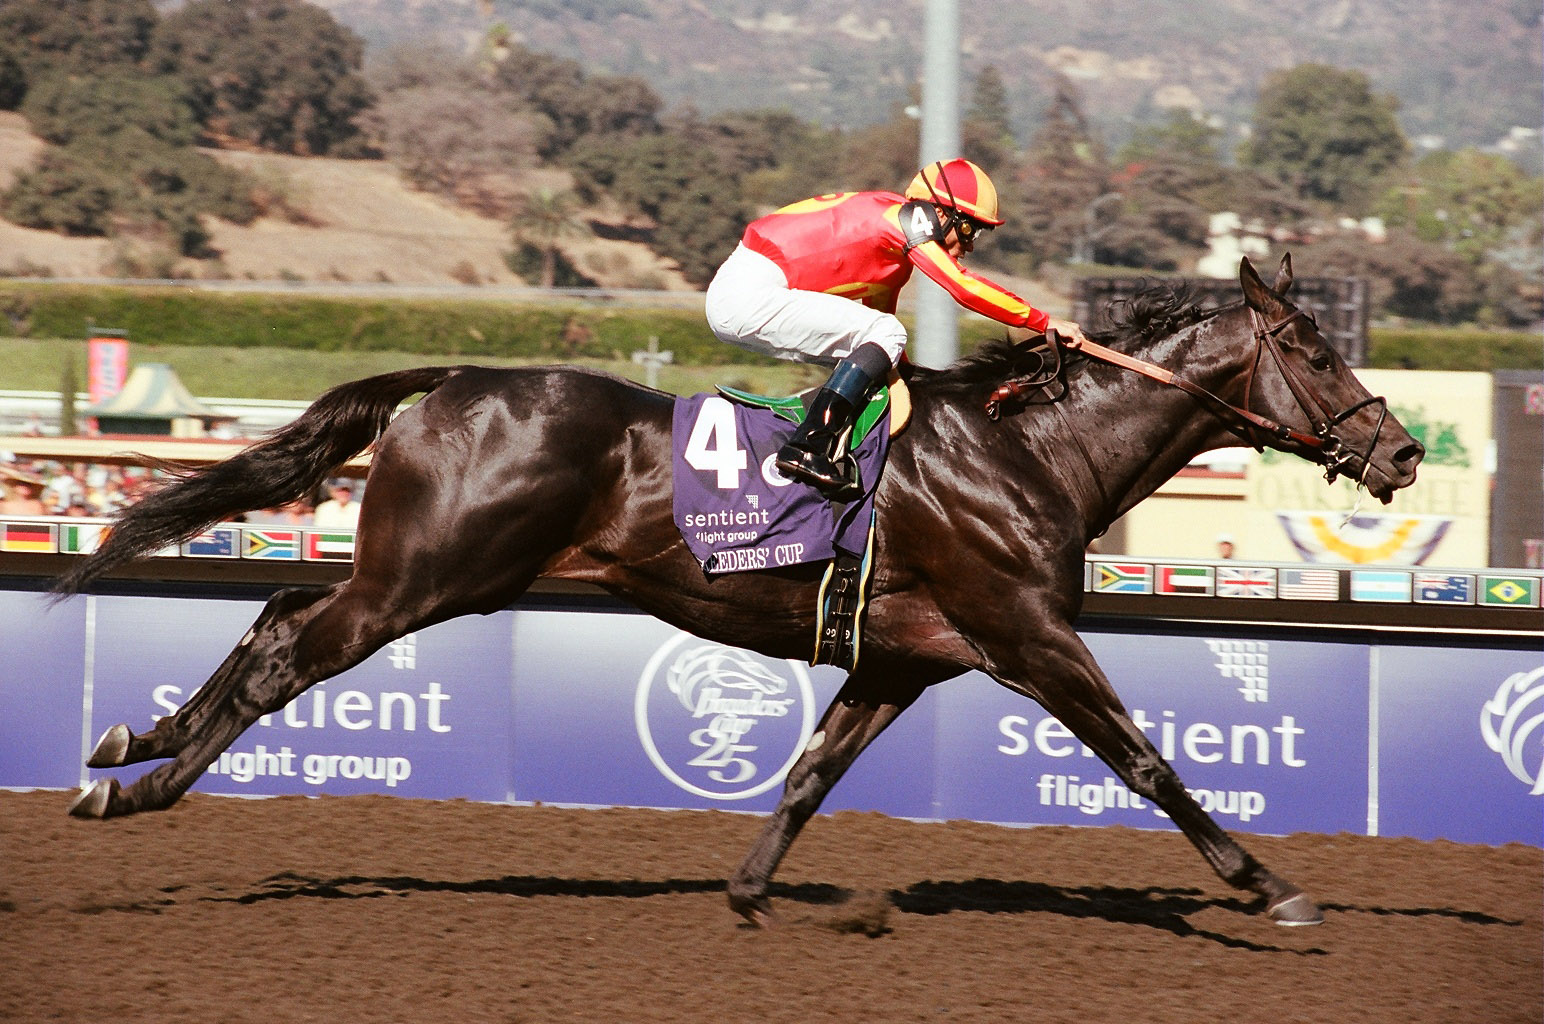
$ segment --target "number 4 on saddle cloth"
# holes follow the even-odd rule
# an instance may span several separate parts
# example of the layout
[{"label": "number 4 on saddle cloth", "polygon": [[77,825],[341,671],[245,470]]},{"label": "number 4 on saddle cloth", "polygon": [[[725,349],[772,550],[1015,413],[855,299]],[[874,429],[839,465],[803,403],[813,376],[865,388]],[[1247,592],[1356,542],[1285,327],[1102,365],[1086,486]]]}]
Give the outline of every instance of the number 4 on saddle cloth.
[{"label": "number 4 on saddle cloth", "polygon": [[814,664],[834,664],[850,670],[856,664],[871,557],[875,494],[892,434],[905,422],[900,410],[910,408],[904,385],[897,380],[877,392],[857,419],[849,443],[865,491],[859,500],[843,505],[827,501],[814,488],[783,476],[775,467],[776,454],[792,433],[805,411],[800,397],[769,398],[721,387],[718,394],[701,394],[676,401],[673,423],[674,518],[686,544],[709,576],[822,562],[829,563],[820,592]]}]

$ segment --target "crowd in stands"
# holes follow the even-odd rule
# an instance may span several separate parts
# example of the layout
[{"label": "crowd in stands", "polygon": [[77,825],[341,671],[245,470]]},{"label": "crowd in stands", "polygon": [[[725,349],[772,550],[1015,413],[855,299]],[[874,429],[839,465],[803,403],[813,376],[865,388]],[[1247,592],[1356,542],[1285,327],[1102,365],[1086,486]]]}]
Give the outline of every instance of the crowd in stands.
[{"label": "crowd in stands", "polygon": [[[160,471],[146,467],[85,463],[66,463],[10,457],[0,452],[0,516],[25,517],[57,516],[78,517],[108,517],[139,499],[164,476]],[[258,524],[354,528],[358,521],[359,503],[355,496],[360,485],[348,480],[332,480],[327,486],[325,499],[317,502],[304,498],[277,508],[248,513],[238,520]]]}]

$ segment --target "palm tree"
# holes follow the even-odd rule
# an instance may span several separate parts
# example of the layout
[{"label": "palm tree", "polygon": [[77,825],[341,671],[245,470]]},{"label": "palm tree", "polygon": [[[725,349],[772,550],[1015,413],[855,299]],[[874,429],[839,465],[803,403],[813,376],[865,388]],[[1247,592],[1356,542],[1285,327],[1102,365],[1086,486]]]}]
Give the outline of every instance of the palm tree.
[{"label": "palm tree", "polygon": [[552,288],[555,282],[558,248],[562,240],[589,237],[591,233],[580,196],[572,190],[541,187],[519,199],[511,225],[512,236],[516,247],[527,245],[537,248],[541,255],[540,288]]}]

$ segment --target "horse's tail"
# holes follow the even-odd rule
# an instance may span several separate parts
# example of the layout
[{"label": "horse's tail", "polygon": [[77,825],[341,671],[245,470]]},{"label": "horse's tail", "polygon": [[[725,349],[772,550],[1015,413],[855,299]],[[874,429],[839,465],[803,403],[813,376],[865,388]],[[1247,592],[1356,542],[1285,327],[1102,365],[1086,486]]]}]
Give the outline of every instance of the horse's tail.
[{"label": "horse's tail", "polygon": [[57,599],[78,593],[110,570],[197,535],[212,525],[245,512],[276,507],[303,497],[346,461],[368,448],[383,432],[400,402],[416,393],[433,391],[460,370],[456,367],[425,367],[384,374],[336,386],[319,397],[298,419],[229,459],[177,477],[117,514],[102,545],[63,576],[52,587]]}]

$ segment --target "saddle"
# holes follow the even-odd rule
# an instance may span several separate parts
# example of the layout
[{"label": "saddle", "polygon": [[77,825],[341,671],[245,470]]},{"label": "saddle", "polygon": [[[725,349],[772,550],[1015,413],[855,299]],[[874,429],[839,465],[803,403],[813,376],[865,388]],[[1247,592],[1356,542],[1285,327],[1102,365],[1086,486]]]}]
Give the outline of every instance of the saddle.
[{"label": "saddle", "polygon": [[868,484],[863,497],[845,505],[828,502],[812,488],[794,485],[774,469],[775,453],[805,413],[804,396],[768,397],[721,386],[715,394],[679,399],[674,422],[674,509],[677,528],[708,576],[825,561],[825,572],[817,599],[817,632],[812,664],[830,664],[850,670],[856,665],[871,573],[875,517],[873,500],[890,439],[910,417],[910,398],[903,382],[895,378],[872,397],[857,419],[848,445]]},{"label": "saddle", "polygon": [[[909,422],[912,408],[909,388],[897,370],[892,369],[889,380],[871,395],[865,407],[856,418],[849,443],[849,450],[856,450],[888,409],[890,413],[889,437],[894,437],[902,431]],[[787,396],[772,396],[760,395],[723,385],[717,385],[716,390],[729,399],[750,406],[765,409],[796,425],[802,422],[809,408],[815,388]]]}]

